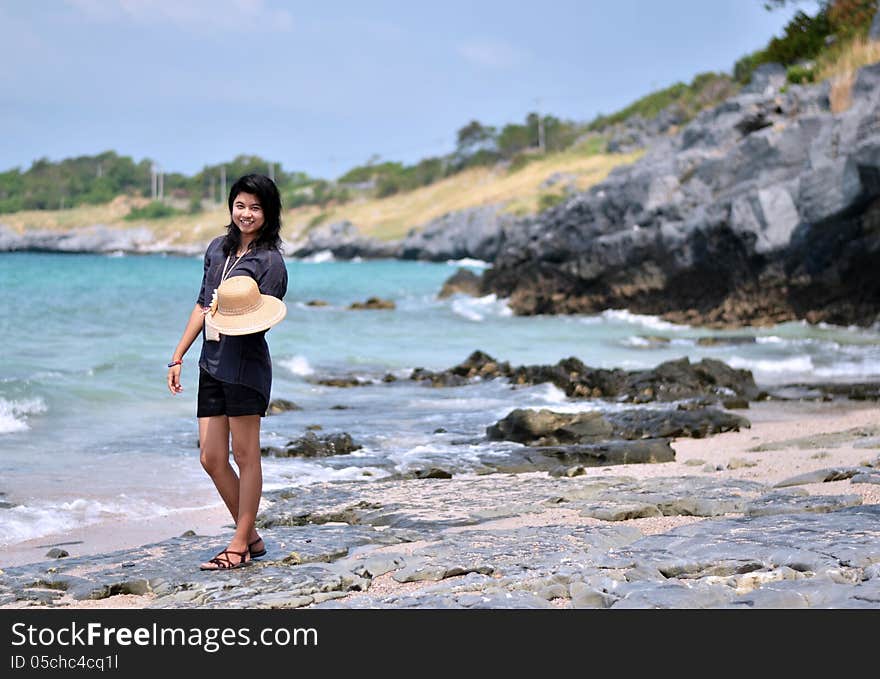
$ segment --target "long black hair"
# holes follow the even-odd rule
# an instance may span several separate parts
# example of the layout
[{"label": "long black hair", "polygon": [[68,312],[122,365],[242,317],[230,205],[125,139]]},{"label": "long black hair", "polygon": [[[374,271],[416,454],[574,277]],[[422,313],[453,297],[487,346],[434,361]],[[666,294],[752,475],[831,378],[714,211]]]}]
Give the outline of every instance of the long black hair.
[{"label": "long black hair", "polygon": [[281,250],[282,244],[280,233],[281,227],[281,212],[282,208],[280,195],[276,185],[269,177],[259,174],[249,174],[241,177],[231,187],[228,199],[228,206],[231,220],[227,226],[227,232],[223,245],[223,251],[225,255],[236,252],[241,244],[241,232],[232,219],[233,206],[236,198],[240,193],[248,193],[257,196],[263,211],[264,223],[253,243],[254,248],[261,248]]}]

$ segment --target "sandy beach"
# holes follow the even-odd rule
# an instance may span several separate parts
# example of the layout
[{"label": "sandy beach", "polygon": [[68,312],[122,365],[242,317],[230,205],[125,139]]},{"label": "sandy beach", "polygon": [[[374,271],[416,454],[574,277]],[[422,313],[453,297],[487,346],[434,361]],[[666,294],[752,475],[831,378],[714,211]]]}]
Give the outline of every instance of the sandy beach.
[{"label": "sandy beach", "polygon": [[[752,480],[771,485],[784,479],[815,470],[871,464],[877,459],[880,433],[880,411],[873,402],[841,401],[828,402],[757,402],[748,411],[738,411],[752,422],[751,428],[700,439],[681,438],[673,442],[677,459],[669,463],[619,465],[588,469],[587,475],[607,477],[632,477],[645,480],[658,477],[715,475],[720,479]],[[202,535],[221,535],[231,528],[226,510],[218,505],[216,509],[190,514],[170,515],[164,519],[118,525],[98,525],[51,539],[45,538],[17,546],[3,555],[6,567],[45,560],[45,550],[54,545],[64,546],[73,556],[96,555],[164,540],[190,530]],[[545,512],[486,521],[479,527],[486,529],[510,528],[549,523],[575,526],[598,526],[609,523],[561,508],[548,508]],[[880,486],[868,483],[852,484],[845,480],[799,486],[811,495],[858,494],[865,505],[880,503]],[[136,608],[149,605],[152,594],[136,595],[127,594],[95,600],[76,601],[67,596],[53,605],[80,608]],[[636,528],[644,535],[656,535],[684,525],[706,520],[696,516],[660,516],[634,519],[623,522]],[[389,573],[374,578],[367,592],[353,592],[339,603],[356,602],[359,597],[415,591],[426,586],[423,582],[397,583]],[[374,556],[386,551],[401,551],[401,546],[376,548]],[[33,605],[32,601],[3,606],[11,608]],[[545,472],[533,472],[528,476],[547,477]],[[418,543],[406,546],[412,551]]]}]

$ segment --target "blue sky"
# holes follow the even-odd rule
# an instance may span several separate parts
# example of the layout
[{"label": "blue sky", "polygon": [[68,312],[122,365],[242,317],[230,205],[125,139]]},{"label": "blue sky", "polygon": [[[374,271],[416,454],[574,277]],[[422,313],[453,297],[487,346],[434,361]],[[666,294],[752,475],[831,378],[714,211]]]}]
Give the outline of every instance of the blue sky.
[{"label": "blue sky", "polygon": [[[797,7],[767,13],[760,0],[480,0],[440,2],[225,0],[0,0],[0,64],[0,130],[0,170],[28,166],[39,157],[57,159],[112,150],[139,160],[151,157],[168,172],[192,173],[242,153],[259,155],[292,169],[331,179],[374,156],[407,162],[453,150],[456,131],[473,118],[491,126],[520,121],[533,109],[582,122],[618,109],[650,91],[710,70],[729,72],[736,59],[764,45],[771,36],[778,35]],[[814,12],[814,1],[799,6]]]}]

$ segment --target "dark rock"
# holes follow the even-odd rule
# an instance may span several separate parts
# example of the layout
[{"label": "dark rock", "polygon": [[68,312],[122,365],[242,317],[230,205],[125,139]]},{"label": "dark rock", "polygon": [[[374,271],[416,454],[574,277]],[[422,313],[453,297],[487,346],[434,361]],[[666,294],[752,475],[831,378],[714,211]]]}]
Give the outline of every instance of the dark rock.
[{"label": "dark rock", "polygon": [[756,342],[756,337],[749,335],[743,335],[739,336],[713,336],[701,337],[697,339],[697,345],[702,346],[739,345],[744,344],[751,344]]},{"label": "dark rock", "polygon": [[69,556],[69,552],[63,549],[59,548],[52,548],[47,552],[45,556],[49,558],[57,559],[64,558]]},{"label": "dark rock", "polygon": [[687,357],[663,363],[650,370],[632,371],[600,369],[591,368],[575,357],[564,359],[553,365],[521,366],[513,369],[507,362],[502,363],[480,351],[475,351],[465,362],[448,370],[437,373],[420,368],[413,371],[411,380],[430,381],[433,386],[460,386],[476,378],[508,377],[515,385],[535,384],[550,382],[564,391],[569,398],[610,398],[637,403],[680,400],[707,397],[713,400],[738,396],[750,399],[757,398],[760,394],[750,371],[733,369],[722,362],[708,358],[692,364]]},{"label": "dark rock", "polygon": [[[321,378],[310,380],[311,382],[325,386],[338,387],[343,388],[363,386],[368,386],[370,383],[355,377],[335,377],[333,378]],[[333,409],[341,409],[334,406]]]},{"label": "dark rock", "polygon": [[734,409],[749,409],[749,402],[746,398],[736,397],[731,398],[727,398],[722,400],[722,404],[725,409],[733,410]]},{"label": "dark rock", "polygon": [[351,409],[351,406],[339,404],[333,406],[329,408],[332,410],[342,410]]},{"label": "dark rock", "polygon": [[504,239],[507,228],[515,222],[514,217],[504,213],[495,205],[487,205],[448,213],[420,227],[411,229],[405,238],[399,242],[399,254],[400,258],[436,261],[456,260],[466,258],[472,258],[484,261],[493,261]]},{"label": "dark rock", "polygon": [[612,425],[598,412],[567,414],[556,413],[546,409],[538,410],[516,409],[495,424],[488,427],[486,432],[489,440],[509,440],[530,445],[543,446],[570,443],[586,443],[610,438],[613,430]]},{"label": "dark rock", "polygon": [[549,470],[554,475],[565,474],[570,467],[592,467],[625,464],[661,463],[674,461],[675,454],[667,439],[646,439],[637,441],[610,441],[587,445],[576,445],[549,447],[537,447],[533,450],[558,463]]},{"label": "dark rock", "polygon": [[776,483],[774,487],[778,488],[817,483],[831,482],[849,479],[864,471],[863,469],[857,468],[833,468],[813,471],[795,476]]},{"label": "dark rock", "polygon": [[668,337],[653,335],[638,335],[638,338],[643,341],[643,344],[636,345],[634,348],[653,348],[668,346],[672,340]]},{"label": "dark rock", "polygon": [[328,306],[328,302],[318,299],[314,299],[316,300],[311,300],[307,302],[307,306],[318,307]]},{"label": "dark rock", "polygon": [[444,282],[442,288],[438,294],[438,298],[444,298],[449,297],[455,294],[462,294],[472,296],[480,296],[481,292],[481,278],[470,270],[461,268]]},{"label": "dark rock", "polygon": [[390,300],[385,300],[375,297],[370,297],[364,302],[356,302],[351,304],[348,308],[350,310],[392,310],[396,308],[396,304]]},{"label": "dark rock", "polygon": [[352,441],[351,436],[346,433],[332,434],[320,437],[309,431],[305,436],[290,442],[282,449],[272,447],[262,448],[261,452],[265,455],[273,455],[277,457],[322,457],[347,454],[362,447]]},{"label": "dark rock", "polygon": [[454,476],[449,472],[440,468],[432,467],[426,471],[418,470],[415,473],[415,478],[438,479],[450,479]]},{"label": "dark rock", "polygon": [[635,313],[658,314],[674,322],[717,327],[772,324],[793,320],[871,326],[880,316],[880,279],[875,275],[880,259],[880,131],[878,123],[880,64],[861,67],[852,90],[853,106],[838,115],[830,112],[828,83],[807,86],[785,85],[785,69],[777,65],[758,68],[750,85],[715,108],[701,112],[676,135],[656,142],[638,162],[614,170],[603,182],[551,209],[508,229],[492,268],[483,273],[483,290],[504,297],[516,314],[597,313],[609,308],[625,308]]},{"label": "dark rock", "polygon": [[273,399],[269,404],[267,411],[267,415],[273,415],[288,411],[303,410],[300,406],[291,401],[283,399]]},{"label": "dark rock", "polygon": [[476,378],[488,379],[510,375],[510,363],[501,363],[482,351],[474,351],[464,362],[450,369],[437,373],[420,368],[416,368],[411,374],[410,379],[418,381],[430,381],[433,386],[461,386]]},{"label": "dark rock", "polygon": [[649,410],[633,409],[606,414],[607,419],[613,426],[615,437],[630,439],[667,437],[671,438],[686,437],[700,438],[729,431],[738,431],[742,428],[750,428],[750,422],[745,418],[713,408],[699,408],[691,410]]}]

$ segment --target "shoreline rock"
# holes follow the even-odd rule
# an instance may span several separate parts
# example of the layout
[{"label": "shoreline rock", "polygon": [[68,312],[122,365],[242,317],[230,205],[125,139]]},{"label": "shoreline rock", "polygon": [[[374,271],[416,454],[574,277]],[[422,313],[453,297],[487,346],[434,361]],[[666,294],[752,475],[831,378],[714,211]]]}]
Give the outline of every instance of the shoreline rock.
[{"label": "shoreline rock", "polygon": [[504,296],[517,314],[596,313],[608,308],[625,308],[635,313],[655,314],[673,322],[716,327],[773,324],[796,319],[867,327],[880,320],[880,279],[875,274],[880,263],[880,183],[876,179],[880,171],[880,63],[860,68],[852,88],[852,106],[840,114],[831,114],[828,83],[810,86],[788,85],[784,93],[771,77],[761,91],[746,90],[692,120],[676,136],[661,140],[633,165],[615,169],[605,181],[508,231],[494,266],[483,274],[483,290]]}]

